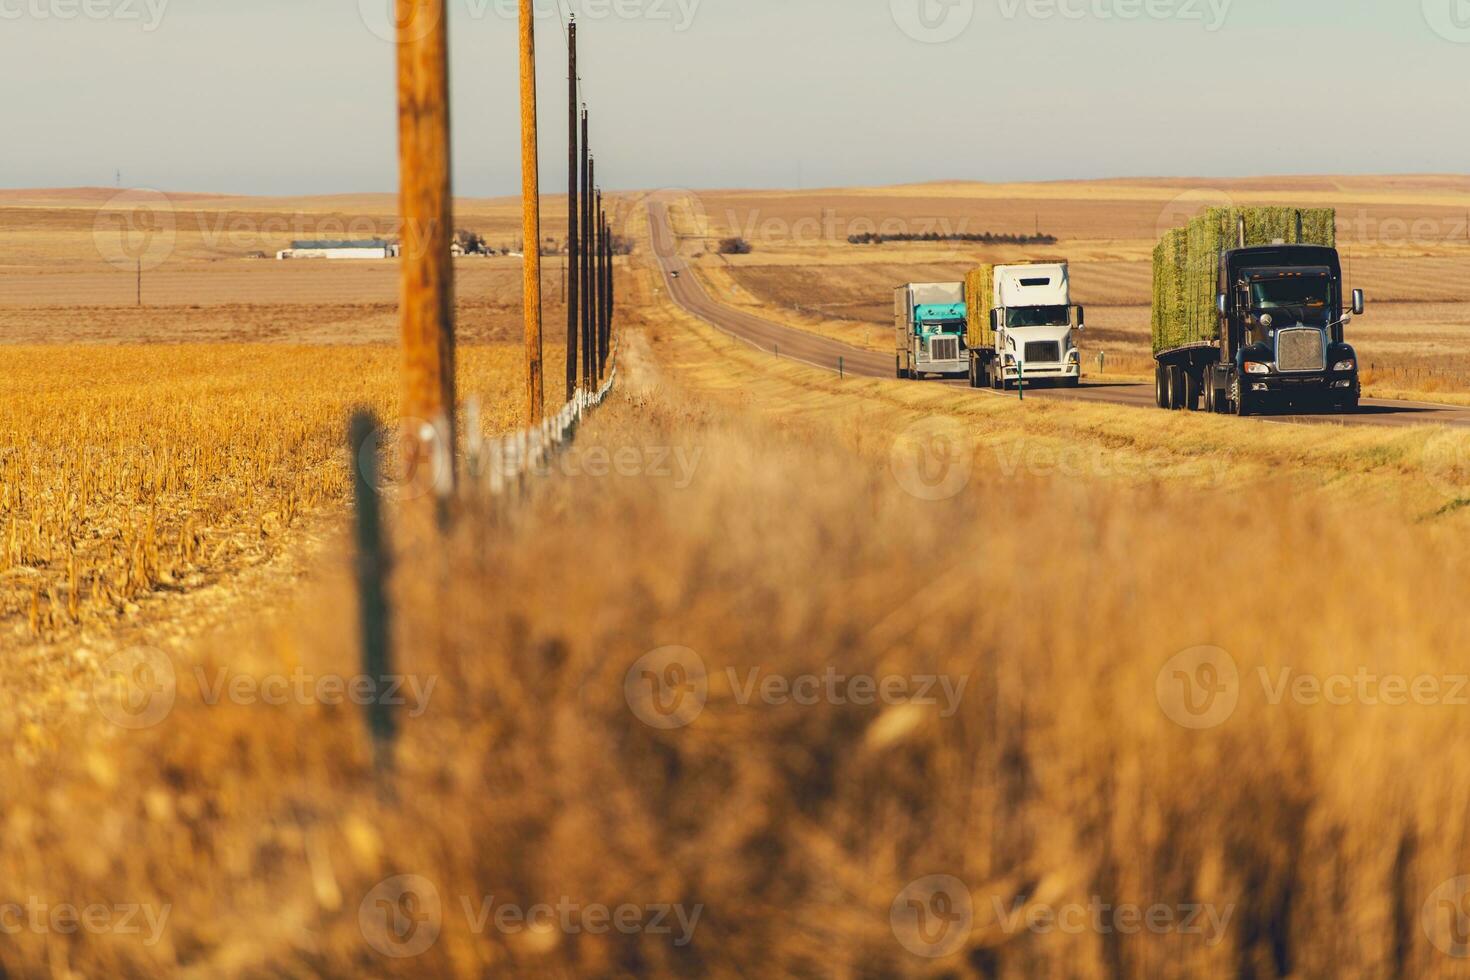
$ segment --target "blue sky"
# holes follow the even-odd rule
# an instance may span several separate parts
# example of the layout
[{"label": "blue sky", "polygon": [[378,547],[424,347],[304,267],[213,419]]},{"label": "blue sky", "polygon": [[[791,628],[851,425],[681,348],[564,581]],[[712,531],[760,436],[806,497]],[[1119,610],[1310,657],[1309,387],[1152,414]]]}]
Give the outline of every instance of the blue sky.
[{"label": "blue sky", "polygon": [[[1470,155],[1462,105],[1470,62],[1470,0],[559,0],[581,12],[583,76],[594,114],[600,175],[609,188],[830,186],[949,179],[1013,180],[1116,176],[1461,171]],[[386,22],[378,0],[0,0],[0,83],[8,94],[0,186],[110,185],[118,168],[126,184],[180,190],[286,194],[390,190],[396,185],[393,49],[370,29]],[[513,0],[451,0],[457,192],[479,196],[518,191],[516,31]],[[554,0],[539,0],[546,14],[540,18],[543,178],[553,188],[565,183],[565,44]]]}]

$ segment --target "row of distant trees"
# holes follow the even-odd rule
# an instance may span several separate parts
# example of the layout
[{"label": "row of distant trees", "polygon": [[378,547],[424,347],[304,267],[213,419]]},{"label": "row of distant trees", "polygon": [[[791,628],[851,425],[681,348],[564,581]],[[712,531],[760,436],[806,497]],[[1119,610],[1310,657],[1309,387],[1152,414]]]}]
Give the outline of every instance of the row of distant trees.
[{"label": "row of distant trees", "polygon": [[868,233],[851,235],[848,239],[849,243],[857,245],[882,244],[890,242],[957,242],[991,244],[1031,245],[1054,245],[1059,240],[1051,234],[1036,234],[1022,235],[986,232],[982,233],[948,233],[928,232],[908,234],[888,234]]}]

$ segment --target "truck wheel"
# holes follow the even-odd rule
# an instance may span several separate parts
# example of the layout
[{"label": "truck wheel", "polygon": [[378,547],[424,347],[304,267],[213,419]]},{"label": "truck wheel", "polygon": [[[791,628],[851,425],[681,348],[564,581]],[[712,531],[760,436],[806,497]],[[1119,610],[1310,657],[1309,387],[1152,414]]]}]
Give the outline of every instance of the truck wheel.
[{"label": "truck wheel", "polygon": [[1184,397],[1183,407],[1190,412],[1199,412],[1202,395],[1202,374],[1182,368],[1180,370],[1183,376],[1183,384],[1182,389]]},{"label": "truck wheel", "polygon": [[1216,411],[1214,403],[1214,395],[1215,391],[1211,373],[1208,369],[1203,376],[1204,385],[1203,396],[1203,404],[1205,413],[1213,413]]},{"label": "truck wheel", "polygon": [[1210,397],[1211,411],[1218,413],[1227,413],[1230,409],[1229,390],[1221,385],[1220,372],[1213,368],[1206,372],[1206,382]]},{"label": "truck wheel", "polygon": [[1169,409],[1177,411],[1185,408],[1185,372],[1181,367],[1172,365],[1166,368],[1166,390]]},{"label": "truck wheel", "polygon": [[1161,364],[1156,364],[1155,378],[1156,396],[1156,406],[1161,409],[1169,409],[1169,403],[1167,385],[1167,376],[1165,367]]},{"label": "truck wheel", "polygon": [[896,378],[902,380],[904,377],[904,371],[902,365],[901,358],[896,357]]},{"label": "truck wheel", "polygon": [[1246,417],[1253,414],[1255,407],[1251,403],[1248,395],[1244,390],[1242,385],[1237,382],[1234,388],[1234,396],[1231,400],[1232,413],[1239,417]]}]

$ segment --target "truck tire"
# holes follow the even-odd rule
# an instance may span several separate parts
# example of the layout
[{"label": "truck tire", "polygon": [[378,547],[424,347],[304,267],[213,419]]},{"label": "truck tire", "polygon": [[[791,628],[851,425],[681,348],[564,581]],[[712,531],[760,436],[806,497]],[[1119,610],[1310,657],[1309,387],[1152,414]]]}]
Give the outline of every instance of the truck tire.
[{"label": "truck tire", "polygon": [[1227,386],[1223,385],[1221,373],[1217,368],[1211,368],[1206,371],[1205,378],[1212,412],[1223,414],[1228,412],[1230,408],[1229,394]]},{"label": "truck tire", "polygon": [[903,370],[901,358],[896,356],[896,378],[901,380],[904,379],[904,370]]},{"label": "truck tire", "polygon": [[1170,365],[1166,370],[1167,379],[1166,384],[1169,408],[1176,411],[1185,408],[1186,396],[1185,385],[1186,373],[1183,368],[1176,365]]},{"label": "truck tire", "polygon": [[1249,394],[1245,392],[1242,384],[1237,381],[1233,387],[1233,396],[1231,400],[1231,409],[1233,414],[1239,417],[1248,417],[1254,413],[1255,408],[1251,403]]},{"label": "truck tire", "polygon": [[1181,367],[1180,371],[1183,375],[1183,384],[1182,389],[1184,397],[1183,407],[1190,412],[1199,412],[1201,403],[1203,383],[1202,373],[1198,373]]},{"label": "truck tire", "polygon": [[1161,409],[1169,409],[1169,404],[1167,384],[1167,374],[1164,365],[1156,363],[1155,379],[1156,397],[1156,406]]}]

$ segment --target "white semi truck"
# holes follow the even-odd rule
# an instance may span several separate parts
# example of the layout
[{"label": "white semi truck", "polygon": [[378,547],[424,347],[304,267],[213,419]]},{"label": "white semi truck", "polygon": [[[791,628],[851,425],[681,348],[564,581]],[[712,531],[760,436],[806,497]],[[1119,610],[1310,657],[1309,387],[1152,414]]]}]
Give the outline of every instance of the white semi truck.
[{"label": "white semi truck", "polygon": [[929,374],[964,376],[968,368],[965,340],[967,321],[964,282],[947,283],[909,283],[896,288],[894,306],[896,350],[896,377],[903,379],[919,379]]},{"label": "white semi truck", "polygon": [[970,386],[1009,389],[1024,377],[1026,383],[1050,380],[1075,388],[1080,382],[1080,355],[1075,336],[1085,328],[1083,307],[1071,305],[1068,263],[1051,262],[980,266],[967,275],[965,287],[968,318],[967,345]]}]

